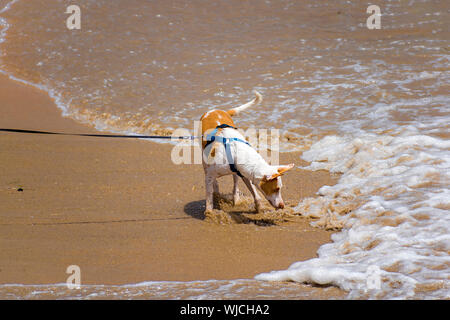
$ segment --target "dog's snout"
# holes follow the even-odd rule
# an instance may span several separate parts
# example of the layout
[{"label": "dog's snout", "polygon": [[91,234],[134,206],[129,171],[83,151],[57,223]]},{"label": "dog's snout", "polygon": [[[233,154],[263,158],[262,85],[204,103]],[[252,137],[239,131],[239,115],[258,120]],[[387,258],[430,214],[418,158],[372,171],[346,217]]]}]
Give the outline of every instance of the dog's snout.
[{"label": "dog's snout", "polygon": [[279,204],[278,208],[280,209],[284,209],[285,205],[283,201],[282,200]]}]

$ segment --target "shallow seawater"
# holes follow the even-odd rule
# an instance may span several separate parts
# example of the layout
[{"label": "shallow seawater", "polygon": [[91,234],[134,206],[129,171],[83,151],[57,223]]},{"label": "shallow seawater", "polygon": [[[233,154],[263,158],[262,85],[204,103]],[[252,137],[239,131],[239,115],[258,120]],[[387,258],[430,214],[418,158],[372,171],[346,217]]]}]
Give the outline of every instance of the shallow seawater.
[{"label": "shallow seawater", "polygon": [[[287,270],[256,276],[265,280],[286,280],[319,284],[331,284],[347,290],[350,298],[449,298],[450,257],[449,219],[450,151],[449,139],[450,108],[449,85],[450,5],[448,1],[378,1],[382,16],[380,30],[369,30],[366,25],[368,3],[356,1],[262,1],[257,4],[244,1],[151,1],[87,0],[79,2],[82,12],[81,30],[68,30],[65,25],[67,1],[59,0],[11,1],[0,0],[0,55],[0,69],[15,78],[35,85],[48,91],[66,115],[102,130],[130,133],[169,133],[179,126],[193,130],[193,121],[212,108],[231,108],[251,100],[253,89],[263,93],[264,102],[235,120],[240,128],[276,128],[281,130],[282,151],[304,150],[302,158],[310,163],[307,169],[343,173],[339,183],[333,187],[323,186],[316,198],[300,199],[296,211],[300,214],[317,218],[316,227],[334,226],[342,230],[333,236],[333,242],[319,248],[319,258],[295,264]],[[368,270],[378,270],[377,289],[368,289]]]},{"label": "shallow seawater", "polygon": [[235,280],[217,280],[182,282],[172,281],[154,281],[124,285],[84,285],[79,288],[69,289],[66,284],[34,285],[0,285],[0,298],[9,300],[18,299],[43,299],[47,300],[60,299],[83,299],[88,300],[103,299],[133,299],[178,300],[184,299],[193,300],[244,300],[248,299],[255,300],[300,299],[308,299],[312,296],[317,299],[341,297],[334,288],[310,288],[293,283],[285,282],[270,282],[241,279]]}]

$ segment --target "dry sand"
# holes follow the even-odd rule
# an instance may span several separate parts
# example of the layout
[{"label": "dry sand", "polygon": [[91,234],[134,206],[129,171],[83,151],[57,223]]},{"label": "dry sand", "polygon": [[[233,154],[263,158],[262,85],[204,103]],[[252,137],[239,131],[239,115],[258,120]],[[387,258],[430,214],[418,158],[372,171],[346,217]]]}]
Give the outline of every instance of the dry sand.
[{"label": "dry sand", "polygon": [[[5,133],[0,132],[0,283],[41,284],[66,282],[66,267],[73,264],[81,266],[83,284],[122,284],[156,280],[172,280],[185,281],[196,280],[252,278],[258,273],[287,268],[291,263],[315,257],[318,247],[330,240],[331,232],[310,227],[308,219],[269,211],[265,216],[252,214],[253,207],[245,204],[234,210],[236,219],[224,224],[204,217],[204,175],[201,165],[174,165],[170,159],[171,145],[139,140]],[[0,127],[71,132],[95,132],[92,128],[63,117],[46,93],[0,75]],[[310,172],[297,169],[284,176],[284,198],[288,206],[295,206],[301,198],[314,195],[320,186],[334,184],[337,178],[326,172]],[[301,164],[298,153],[280,154],[281,162]],[[327,298],[322,289],[298,284],[311,292],[310,298]],[[223,177],[219,185],[224,192],[231,192],[231,177]],[[342,297],[344,292],[337,289],[326,292],[334,298]]]}]

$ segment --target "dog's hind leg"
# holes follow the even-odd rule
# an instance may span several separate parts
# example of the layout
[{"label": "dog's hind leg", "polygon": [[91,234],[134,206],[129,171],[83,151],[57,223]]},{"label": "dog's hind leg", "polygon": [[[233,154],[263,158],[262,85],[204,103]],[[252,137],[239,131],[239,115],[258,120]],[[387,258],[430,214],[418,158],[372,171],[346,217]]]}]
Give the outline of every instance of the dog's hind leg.
[{"label": "dog's hind leg", "polygon": [[239,201],[240,196],[239,198],[238,180],[238,176],[235,174],[233,174],[233,205],[235,205],[236,206]]},{"label": "dog's hind leg", "polygon": [[243,180],[245,184],[250,191],[254,199],[255,204],[255,208],[257,212],[260,212],[261,208],[261,198],[257,191],[256,187],[255,187],[251,181],[244,177],[242,177]]},{"label": "dog's hind leg", "polygon": [[205,178],[206,199],[206,204],[205,213],[214,211],[213,210],[213,203],[214,195],[213,197],[214,185],[214,181],[216,181],[216,179],[210,176],[206,175]]}]

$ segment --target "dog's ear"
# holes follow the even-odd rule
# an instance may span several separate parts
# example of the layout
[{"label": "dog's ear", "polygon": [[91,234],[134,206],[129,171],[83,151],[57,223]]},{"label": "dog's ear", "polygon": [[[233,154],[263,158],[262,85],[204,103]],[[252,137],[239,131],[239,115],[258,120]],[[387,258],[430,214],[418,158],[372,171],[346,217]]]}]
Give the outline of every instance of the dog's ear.
[{"label": "dog's ear", "polygon": [[269,181],[270,181],[276,178],[281,175],[280,173],[276,173],[272,175],[265,175],[262,180],[266,182]]},{"label": "dog's ear", "polygon": [[278,170],[277,168],[279,174],[281,175],[290,170],[294,167],[294,163],[292,163],[288,165],[284,165],[278,166]]},{"label": "dog's ear", "polygon": [[292,163],[288,165],[282,165],[277,167],[277,173],[275,173],[271,175],[266,175],[263,177],[263,181],[270,181],[282,175],[286,172],[290,170],[294,167],[294,164]]}]

